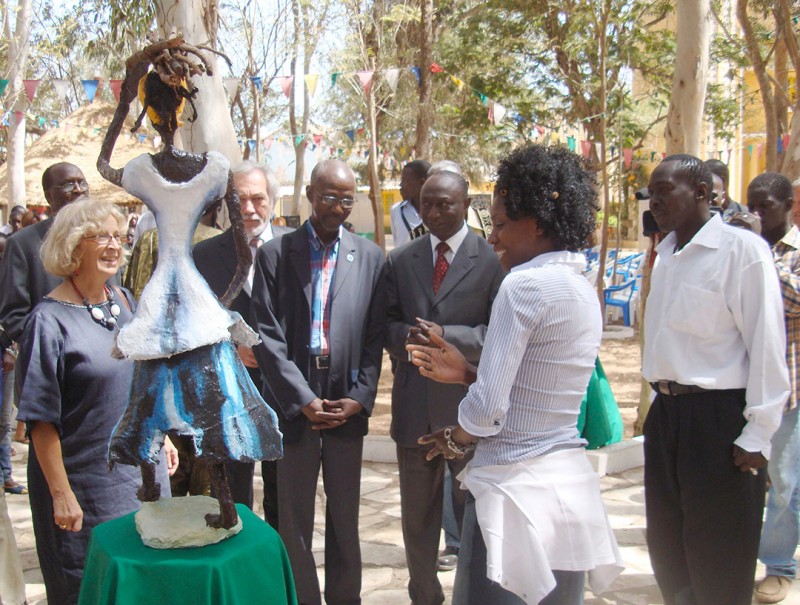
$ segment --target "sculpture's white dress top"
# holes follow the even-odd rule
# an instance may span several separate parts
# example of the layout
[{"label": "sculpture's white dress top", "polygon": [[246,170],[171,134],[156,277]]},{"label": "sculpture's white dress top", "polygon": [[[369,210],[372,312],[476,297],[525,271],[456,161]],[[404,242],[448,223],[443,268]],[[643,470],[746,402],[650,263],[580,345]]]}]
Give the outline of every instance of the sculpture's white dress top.
[{"label": "sculpture's white dress top", "polygon": [[230,339],[232,331],[236,340],[252,346],[258,339],[237,313],[232,313],[223,307],[195,267],[190,252],[192,235],[205,208],[226,193],[230,163],[221,153],[208,152],[206,166],[196,177],[185,183],[171,183],[159,174],[148,153],[131,160],[124,168],[121,184],[125,190],[143,201],[156,217],[159,242],[159,259],[152,277],[143,290],[134,319],[120,330],[115,344],[123,357],[134,359],[151,359],[162,358]]}]

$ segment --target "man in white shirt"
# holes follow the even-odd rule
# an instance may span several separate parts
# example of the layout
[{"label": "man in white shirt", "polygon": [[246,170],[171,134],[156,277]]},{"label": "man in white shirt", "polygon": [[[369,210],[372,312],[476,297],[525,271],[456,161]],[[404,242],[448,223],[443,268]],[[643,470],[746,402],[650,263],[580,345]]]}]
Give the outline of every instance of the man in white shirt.
[{"label": "man in white shirt", "polygon": [[659,246],[646,311],[643,375],[658,393],[645,423],[645,485],[648,548],[654,572],[666,605],[750,605],[765,495],[765,465],[770,453],[770,439],[780,423],[782,409],[789,395],[789,379],[784,355],[786,342],[781,295],[772,257],[766,243],[752,232],[725,225],[719,215],[710,216],[709,197],[713,187],[711,172],[697,157],[676,154],[665,159],[653,172],[649,181],[650,207],[661,231],[670,233]]},{"label": "man in white shirt", "polygon": [[390,210],[390,220],[394,246],[398,247],[428,232],[420,216],[420,192],[428,176],[430,165],[426,160],[415,160],[405,165],[401,173],[400,190],[403,201],[393,205]]}]

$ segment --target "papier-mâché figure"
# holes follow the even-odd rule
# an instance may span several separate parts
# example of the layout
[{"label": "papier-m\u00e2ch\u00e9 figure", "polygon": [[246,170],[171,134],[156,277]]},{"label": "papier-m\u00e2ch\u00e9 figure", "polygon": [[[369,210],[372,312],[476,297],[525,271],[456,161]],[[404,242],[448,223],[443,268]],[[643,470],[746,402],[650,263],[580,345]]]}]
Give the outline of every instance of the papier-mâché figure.
[{"label": "papier-m\u00e2ch\u00e9 figure", "polygon": [[[281,457],[283,452],[276,414],[267,406],[250,379],[231,340],[250,346],[259,341],[241,317],[225,308],[238,293],[246,279],[251,257],[243,226],[239,200],[226,157],[213,151],[197,155],[174,147],[174,137],[184,105],[197,93],[188,77],[211,72],[197,49],[176,38],[155,43],[128,59],[117,110],[105,138],[97,166],[102,176],[143,201],[156,217],[159,241],[159,257],[155,272],[143,290],[134,319],[117,333],[115,354],[136,360],[129,404],[112,435],[109,450],[109,461],[142,466],[143,484],[139,499],[152,502],[159,498],[160,485],[155,482],[154,465],[165,436],[170,432],[191,437],[197,457],[209,465],[212,487],[220,502],[220,513],[205,516],[210,527],[232,528],[237,522],[237,513],[226,482],[224,463],[230,461],[250,462]],[[204,209],[224,196],[235,235],[239,267],[225,295],[219,301],[195,267],[190,254],[191,236]],[[147,113],[165,145],[157,154],[142,154],[120,169],[111,168],[110,157],[137,90],[144,106],[134,131]]]}]

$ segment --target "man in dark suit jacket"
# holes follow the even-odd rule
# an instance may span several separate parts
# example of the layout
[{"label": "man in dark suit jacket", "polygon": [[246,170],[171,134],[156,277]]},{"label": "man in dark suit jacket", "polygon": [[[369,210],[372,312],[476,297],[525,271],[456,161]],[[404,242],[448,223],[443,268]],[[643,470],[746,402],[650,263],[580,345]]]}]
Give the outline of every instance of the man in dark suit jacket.
[{"label": "man in dark suit jacket", "polygon": [[21,336],[29,314],[42,298],[60,284],[62,280],[45,272],[39,253],[43,239],[51,227],[54,217],[63,206],[83,197],[88,193],[88,185],[82,171],[73,164],[63,162],[49,166],[42,174],[42,186],[45,197],[50,207],[50,218],[22,229],[7,239],[0,279],[0,350],[5,351],[3,358],[4,372],[12,371],[15,356],[8,347]]},{"label": "man in dark suit jacket", "polygon": [[[410,361],[404,345],[414,342],[427,342],[426,333],[433,331],[455,345],[474,364],[478,363],[490,317],[492,304],[504,275],[496,254],[488,243],[470,230],[465,223],[465,213],[469,206],[468,185],[462,176],[451,172],[442,172],[429,176],[421,191],[421,216],[429,233],[390,253],[386,267],[388,319],[385,346],[397,363],[392,392],[392,417],[391,434],[397,445],[400,479],[402,524],[409,575],[409,594],[415,605],[437,605],[444,602],[444,594],[437,576],[437,559],[442,513],[442,497],[445,463],[455,478],[469,459],[447,461],[440,456],[428,462],[425,457],[430,448],[416,443],[420,436],[457,423],[458,406],[467,391],[465,386],[439,383],[423,377]],[[452,490],[456,522],[461,527],[465,493],[454,481]]]},{"label": "man in dark suit jacket", "polygon": [[300,605],[317,605],[321,603],[312,544],[317,481],[321,464],[327,500],[325,543],[325,602],[350,605],[360,604],[361,564],[358,525],[363,438],[374,403],[381,366],[385,317],[384,256],[377,246],[346,231],[342,226],[355,202],[356,182],[350,166],[335,159],[317,164],[306,192],[312,208],[311,218],[297,230],[265,245],[257,253],[251,310],[262,344],[255,348],[256,358],[278,408],[284,439],[284,458],[278,462],[278,490],[280,529],[292,566]]},{"label": "man in dark suit jacket", "polygon": [[[272,226],[273,205],[279,199],[279,187],[276,177],[265,165],[246,160],[233,170],[234,185],[238,192],[247,235],[254,255],[258,247],[291,231],[288,227]],[[220,297],[225,293],[236,271],[238,263],[232,228],[221,234],[198,243],[193,250],[194,261],[199,271],[209,284],[213,292]],[[228,482],[234,501],[253,508],[253,483],[254,463],[232,462],[225,465]],[[276,529],[278,528],[277,478],[277,461],[263,461],[261,466],[264,485],[264,508],[266,520]],[[252,267],[246,285],[232,303],[229,309],[238,313],[253,326],[250,317],[250,307],[253,273]],[[250,347],[239,345],[239,353],[255,385],[264,393],[262,377]]]}]

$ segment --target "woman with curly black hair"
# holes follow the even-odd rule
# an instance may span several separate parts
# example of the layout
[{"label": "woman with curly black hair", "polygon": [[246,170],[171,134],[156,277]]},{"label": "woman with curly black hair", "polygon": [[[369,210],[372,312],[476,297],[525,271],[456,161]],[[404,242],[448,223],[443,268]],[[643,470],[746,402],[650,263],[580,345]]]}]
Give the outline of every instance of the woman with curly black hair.
[{"label": "woman with curly black hair", "polygon": [[593,591],[603,591],[622,570],[621,558],[602,501],[598,478],[587,458],[577,428],[580,406],[600,345],[602,326],[599,302],[592,286],[581,274],[586,262],[578,251],[586,246],[595,224],[596,201],[595,180],[578,156],[560,148],[531,145],[517,149],[500,162],[491,211],[493,230],[489,240],[509,273],[503,282],[494,303],[479,369],[469,365],[456,349],[432,333],[429,337],[436,347],[408,346],[423,375],[444,382],[474,383],[459,408],[459,424],[420,438],[420,443],[435,444],[428,457],[458,458],[475,449],[474,458],[459,477],[470,492],[467,498],[453,605],[582,604],[586,571]]}]

